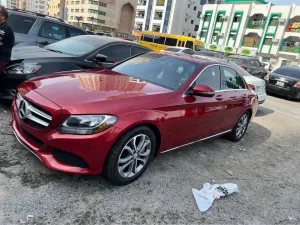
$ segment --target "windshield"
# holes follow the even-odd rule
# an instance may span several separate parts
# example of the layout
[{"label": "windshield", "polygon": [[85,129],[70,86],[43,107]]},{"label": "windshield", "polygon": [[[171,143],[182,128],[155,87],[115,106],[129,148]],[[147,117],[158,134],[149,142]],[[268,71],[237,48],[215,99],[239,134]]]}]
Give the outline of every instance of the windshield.
[{"label": "windshield", "polygon": [[165,49],[164,50],[164,51],[173,52],[178,52],[182,49],[174,48],[167,48]]},{"label": "windshield", "polygon": [[45,49],[55,51],[66,54],[76,56],[78,56],[86,54],[94,50],[99,47],[102,42],[101,40],[97,40],[98,42],[94,41],[92,37],[84,36],[76,36],[76,37],[65,39],[46,46]]},{"label": "windshield", "polygon": [[239,65],[246,65],[246,60],[245,59],[235,58],[228,58],[230,62],[231,61]]},{"label": "windshield", "polygon": [[195,55],[204,56],[212,57],[217,58],[223,58],[221,54],[213,52],[203,51],[199,51],[201,52],[196,52]]},{"label": "windshield", "polygon": [[278,69],[274,71],[274,73],[283,75],[288,77],[297,78],[295,79],[300,79],[300,68],[294,67],[296,68],[285,67],[281,67],[283,68],[278,68]]},{"label": "windshield", "polygon": [[147,53],[131,59],[114,67],[112,70],[113,71],[133,77],[139,79],[173,90],[177,90],[186,82],[199,66],[198,64],[176,57],[157,54],[151,53]]},{"label": "windshield", "polygon": [[204,47],[199,45],[195,45],[195,51],[198,52],[196,51],[200,51],[204,50]]}]

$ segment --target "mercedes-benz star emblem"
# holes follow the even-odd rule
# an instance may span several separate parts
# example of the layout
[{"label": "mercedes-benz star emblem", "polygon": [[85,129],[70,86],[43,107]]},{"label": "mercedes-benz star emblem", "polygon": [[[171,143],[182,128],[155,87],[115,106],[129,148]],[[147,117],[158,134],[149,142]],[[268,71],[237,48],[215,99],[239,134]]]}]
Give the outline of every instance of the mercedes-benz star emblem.
[{"label": "mercedes-benz star emblem", "polygon": [[22,100],[19,105],[19,114],[22,119],[26,119],[29,112],[28,113],[27,103],[23,100]]}]

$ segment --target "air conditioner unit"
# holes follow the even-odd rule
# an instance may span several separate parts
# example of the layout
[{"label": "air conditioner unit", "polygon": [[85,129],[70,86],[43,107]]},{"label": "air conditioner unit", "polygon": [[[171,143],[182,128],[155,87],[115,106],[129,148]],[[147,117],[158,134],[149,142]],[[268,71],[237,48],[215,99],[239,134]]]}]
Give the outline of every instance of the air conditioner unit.
[{"label": "air conditioner unit", "polygon": [[283,23],[287,20],[284,18],[279,18],[278,21],[279,23]]},{"label": "air conditioner unit", "polygon": [[223,37],[224,35],[224,33],[218,33],[219,38],[220,37]]},{"label": "air conditioner unit", "polygon": [[272,43],[278,43],[279,41],[279,39],[275,38],[273,38],[272,41]]}]

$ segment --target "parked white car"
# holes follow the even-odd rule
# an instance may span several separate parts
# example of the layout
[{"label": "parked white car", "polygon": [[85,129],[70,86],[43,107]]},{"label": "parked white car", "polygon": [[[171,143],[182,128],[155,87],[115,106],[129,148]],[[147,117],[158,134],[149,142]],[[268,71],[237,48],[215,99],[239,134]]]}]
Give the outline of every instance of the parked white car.
[{"label": "parked white car", "polygon": [[181,53],[192,55],[195,53],[192,49],[184,47],[169,47],[163,50],[160,51],[164,52],[168,52]]},{"label": "parked white car", "polygon": [[221,61],[225,61],[229,64],[235,69],[236,69],[239,74],[242,75],[245,80],[250,86],[257,94],[258,96],[258,100],[259,104],[263,104],[265,101],[267,97],[266,88],[266,84],[265,80],[258,78],[252,75],[244,69],[240,67],[240,66],[233,62],[229,62],[225,59],[216,58],[203,56],[198,55],[194,55],[194,57],[200,58],[213,59]]}]

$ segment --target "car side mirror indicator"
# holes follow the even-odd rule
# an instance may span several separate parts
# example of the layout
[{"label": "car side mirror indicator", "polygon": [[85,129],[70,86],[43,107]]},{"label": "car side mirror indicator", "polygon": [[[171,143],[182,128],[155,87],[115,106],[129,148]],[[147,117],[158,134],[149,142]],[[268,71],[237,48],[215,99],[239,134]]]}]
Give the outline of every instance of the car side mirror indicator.
[{"label": "car side mirror indicator", "polygon": [[107,56],[101,54],[97,54],[95,60],[97,62],[106,62],[107,60]]},{"label": "car side mirror indicator", "polygon": [[210,87],[202,84],[197,84],[192,90],[192,95],[206,97],[213,97],[215,95],[215,91]]}]

